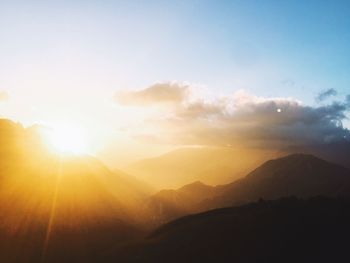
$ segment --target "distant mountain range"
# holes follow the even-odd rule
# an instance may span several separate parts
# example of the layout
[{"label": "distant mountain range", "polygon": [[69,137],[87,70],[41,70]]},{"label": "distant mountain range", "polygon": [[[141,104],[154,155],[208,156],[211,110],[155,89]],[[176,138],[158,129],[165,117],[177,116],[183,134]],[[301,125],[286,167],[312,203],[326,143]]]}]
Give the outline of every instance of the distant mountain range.
[{"label": "distant mountain range", "polygon": [[234,148],[230,147],[222,148],[198,147],[192,148],[181,148],[159,156],[140,160],[128,166],[123,169],[126,173],[131,174],[137,178],[148,183],[156,189],[160,190],[165,189],[175,189],[191,183],[195,181],[199,181],[209,185],[227,184],[244,176],[260,165],[269,160],[274,159],[296,153],[303,153],[313,155],[350,169],[350,142],[343,142],[337,143],[317,145],[310,145],[303,147],[291,147],[273,151],[265,149]]},{"label": "distant mountain range", "polygon": [[159,190],[167,188],[175,189],[195,181],[200,181],[206,184],[213,185],[228,183],[245,175],[250,171],[269,159],[279,157],[285,154],[285,152],[269,151],[265,150],[251,149],[215,148],[204,147],[200,148],[182,148],[157,157],[144,159],[132,164],[123,170],[137,178],[147,182]]},{"label": "distant mountain range", "polygon": [[346,196],[350,194],[350,170],[310,155],[302,154],[293,154],[288,156],[268,161],[248,174],[248,175],[229,184],[216,186],[216,187],[205,185],[199,182],[185,186],[177,190],[163,190],[152,196],[149,201],[149,206],[154,210],[153,214],[157,215],[157,219],[163,222],[185,214],[203,211],[217,208],[243,204],[255,201],[261,198],[263,199],[270,200],[288,196],[295,196],[304,198],[321,195],[330,196]]}]

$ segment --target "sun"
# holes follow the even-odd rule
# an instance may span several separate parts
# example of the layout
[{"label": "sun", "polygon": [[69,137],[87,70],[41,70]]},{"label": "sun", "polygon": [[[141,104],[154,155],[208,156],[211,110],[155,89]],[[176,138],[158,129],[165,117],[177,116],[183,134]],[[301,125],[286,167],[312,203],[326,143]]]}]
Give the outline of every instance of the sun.
[{"label": "sun", "polygon": [[85,129],[76,124],[60,123],[52,126],[45,136],[50,147],[55,151],[62,154],[81,154],[88,153],[88,141]]}]

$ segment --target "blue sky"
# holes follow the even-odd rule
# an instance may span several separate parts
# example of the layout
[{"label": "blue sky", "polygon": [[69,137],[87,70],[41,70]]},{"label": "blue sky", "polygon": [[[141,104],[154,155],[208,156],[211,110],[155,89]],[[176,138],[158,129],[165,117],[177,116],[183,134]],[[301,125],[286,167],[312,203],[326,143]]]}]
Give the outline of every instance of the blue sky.
[{"label": "blue sky", "polygon": [[[49,122],[68,117],[85,123],[89,126],[86,116],[93,116],[101,122],[98,126],[108,130],[113,120],[118,119],[111,108],[113,95],[120,89],[143,89],[158,81],[183,81],[202,86],[214,94],[230,94],[242,89],[258,96],[271,97],[292,97],[311,105],[315,105],[315,96],[323,90],[336,89],[339,94],[333,99],[342,99],[349,93],[350,77],[350,1],[113,1],[12,1],[0,1],[0,91],[8,93],[9,101],[0,105],[1,115],[27,123],[38,121]],[[96,126],[96,121],[89,125]]]},{"label": "blue sky", "polygon": [[[315,92],[333,87],[341,93],[346,93],[350,80],[350,53],[348,49],[350,45],[350,1],[344,1],[93,1],[21,1],[0,1],[0,21],[2,68],[15,67],[37,58],[39,66],[50,67],[54,70],[60,70],[67,61],[62,61],[62,55],[74,55],[72,59],[74,64],[78,60],[91,69],[104,68],[112,76],[119,76],[115,88],[121,86],[139,88],[158,80],[174,80],[194,82],[206,85],[211,89],[230,91],[241,88],[247,89],[260,95],[277,96],[303,96],[307,102],[311,103]],[[58,61],[56,68],[51,65]]]}]

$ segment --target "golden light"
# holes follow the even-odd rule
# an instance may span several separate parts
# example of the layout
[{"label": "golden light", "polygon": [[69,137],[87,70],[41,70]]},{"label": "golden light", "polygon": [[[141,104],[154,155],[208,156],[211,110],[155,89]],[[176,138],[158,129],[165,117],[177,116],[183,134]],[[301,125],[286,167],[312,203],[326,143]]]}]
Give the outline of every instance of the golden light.
[{"label": "golden light", "polygon": [[45,136],[50,147],[56,151],[60,153],[67,154],[81,154],[88,153],[88,140],[86,132],[83,128],[75,124],[61,123],[59,124],[52,125],[51,129],[47,132]]}]

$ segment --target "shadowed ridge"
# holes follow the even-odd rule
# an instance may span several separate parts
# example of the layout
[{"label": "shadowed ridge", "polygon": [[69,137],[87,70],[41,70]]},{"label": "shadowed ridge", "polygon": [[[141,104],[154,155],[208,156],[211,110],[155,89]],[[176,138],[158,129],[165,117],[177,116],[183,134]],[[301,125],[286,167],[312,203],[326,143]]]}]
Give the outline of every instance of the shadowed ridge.
[{"label": "shadowed ridge", "polygon": [[331,196],[346,195],[350,195],[350,172],[345,168],[308,154],[298,153],[267,161],[244,177],[229,184],[216,186],[216,187],[206,185],[198,181],[182,187],[176,190],[163,190],[152,196],[149,203],[150,210],[156,215],[155,217],[161,224],[177,217],[192,213],[223,207],[252,202],[262,198],[270,200],[292,195],[300,197],[310,197],[320,195]]},{"label": "shadowed ridge", "polygon": [[279,165],[283,162],[284,164],[299,163],[307,163],[305,162],[323,164],[327,163],[330,165],[340,167],[340,165],[330,162],[324,159],[323,159],[311,154],[299,153],[294,153],[285,156],[274,159],[269,160],[267,161],[259,167],[257,169],[264,166],[264,165],[276,163]]},{"label": "shadowed ridge", "polygon": [[123,262],[202,262],[233,262],[242,263],[269,262],[273,263],[286,262],[290,263],[299,262],[347,262],[350,258],[347,249],[347,241],[350,234],[350,227],[348,223],[350,219],[350,204],[349,200],[319,197],[306,200],[301,200],[294,197],[271,201],[262,201],[238,207],[218,209],[194,215],[184,217],[169,223],[159,228],[152,233],[143,241],[129,245],[122,255]]}]

